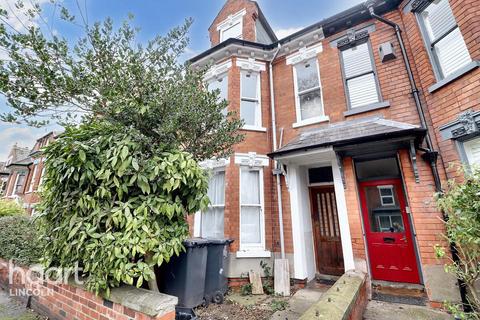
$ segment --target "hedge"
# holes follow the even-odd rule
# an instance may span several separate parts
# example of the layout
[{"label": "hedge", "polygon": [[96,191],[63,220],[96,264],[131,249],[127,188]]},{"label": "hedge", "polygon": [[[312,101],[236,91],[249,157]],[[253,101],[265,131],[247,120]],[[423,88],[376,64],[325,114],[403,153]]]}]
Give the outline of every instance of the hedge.
[{"label": "hedge", "polygon": [[0,217],[11,216],[21,215],[25,215],[26,213],[25,209],[19,204],[16,201],[7,199],[0,199]]},{"label": "hedge", "polygon": [[43,247],[39,241],[36,227],[34,222],[30,217],[24,216],[12,216],[8,217],[0,217],[0,258],[7,260],[11,259],[16,263],[22,265],[29,265],[38,263],[43,251]]}]

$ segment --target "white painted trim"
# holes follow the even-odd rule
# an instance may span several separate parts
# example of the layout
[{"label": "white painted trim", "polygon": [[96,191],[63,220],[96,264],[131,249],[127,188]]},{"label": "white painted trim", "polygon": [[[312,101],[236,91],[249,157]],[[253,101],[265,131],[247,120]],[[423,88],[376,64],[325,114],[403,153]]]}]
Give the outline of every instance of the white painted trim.
[{"label": "white painted trim", "polygon": [[34,164],[34,167],[32,175],[28,189],[28,193],[32,192],[34,187],[34,185],[36,181],[36,176],[38,168],[38,164]]},{"label": "white painted trim", "polygon": [[268,130],[264,127],[260,127],[247,125],[244,125],[242,128],[242,130],[252,131],[265,132]]},{"label": "white painted trim", "polygon": [[194,227],[193,236],[196,237],[200,237],[201,235],[201,212],[196,212],[194,215]]},{"label": "white painted trim", "polygon": [[299,49],[298,52],[291,54],[286,57],[286,64],[289,65],[296,64],[309,59],[315,57],[320,53],[323,51],[323,46],[321,42],[319,43],[314,45],[310,47],[304,47]]},{"label": "white painted trim", "polygon": [[297,128],[309,125],[326,122],[329,122],[330,120],[329,116],[322,116],[318,117],[312,118],[298,122],[296,122],[292,124],[292,128]]},{"label": "white painted trim", "polygon": [[200,167],[204,169],[211,170],[221,168],[223,168],[230,164],[230,156],[229,158],[209,159],[202,161],[199,164]]},{"label": "white painted trim", "polygon": [[206,82],[210,81],[214,78],[217,78],[225,73],[227,73],[232,66],[232,59],[229,59],[221,63],[211,66],[204,76],[204,81]]},{"label": "white painted trim", "polygon": [[[261,98],[262,100],[261,89],[261,73],[256,71],[252,72],[253,71],[242,70],[240,73],[240,109],[243,98],[242,93],[242,79],[244,74],[255,73],[257,77],[257,87],[256,98],[257,100],[255,114],[255,125],[244,125],[244,129],[246,127],[262,128],[262,113],[261,111],[262,107]],[[253,99],[250,97],[245,97],[245,99],[250,101]],[[241,109],[240,112],[241,114]]]},{"label": "white painted trim", "polygon": [[344,267],[345,271],[351,270],[355,270],[353,251],[347,208],[345,196],[345,192],[341,174],[340,169],[338,165],[337,160],[334,158],[331,163],[332,163],[332,170],[334,178],[334,185],[336,202],[339,224],[341,239],[342,248],[344,263]]},{"label": "white painted trim", "polygon": [[[300,102],[300,97],[298,89],[297,80],[297,67],[301,63],[298,63],[293,66],[294,86],[295,99],[296,115],[297,122],[292,125],[293,128],[295,128],[320,122],[329,121],[329,117],[325,115],[324,106],[323,96],[323,92],[320,73],[320,66],[317,58],[315,58],[315,62],[317,67],[317,71],[319,86],[321,102],[321,114],[317,117],[312,118],[303,120],[301,119]],[[301,61],[304,62],[305,60]]]},{"label": "white painted trim", "polygon": [[262,250],[258,250],[256,251],[237,251],[236,254],[236,258],[269,258],[271,257],[271,253],[270,251]]},{"label": "white painted trim", "polygon": [[[264,188],[264,180],[263,168],[261,167],[252,168],[251,166],[240,166],[239,169],[239,218],[239,243],[240,251],[244,251],[259,252],[265,251],[265,219]],[[259,173],[260,212],[260,223],[261,221],[260,230],[260,237],[261,235],[260,243],[256,244],[243,244],[241,240],[242,212],[241,185],[242,187],[241,170],[245,170],[246,169],[252,171],[258,171]]]},{"label": "white painted trim", "polygon": [[248,153],[235,153],[234,163],[238,165],[253,167],[260,167],[269,166],[269,157],[265,155],[260,155],[255,152],[250,152]]},{"label": "white painted trim", "polygon": [[246,10],[245,8],[235,13],[230,15],[224,20],[217,25],[217,31],[222,31],[226,29],[243,20],[243,16],[246,15]]},{"label": "white painted trim", "polygon": [[245,59],[243,58],[237,58],[235,63],[237,67],[241,68],[240,69],[249,71],[256,72],[266,71],[266,66],[265,62],[261,62],[254,60],[256,59],[250,58]]}]

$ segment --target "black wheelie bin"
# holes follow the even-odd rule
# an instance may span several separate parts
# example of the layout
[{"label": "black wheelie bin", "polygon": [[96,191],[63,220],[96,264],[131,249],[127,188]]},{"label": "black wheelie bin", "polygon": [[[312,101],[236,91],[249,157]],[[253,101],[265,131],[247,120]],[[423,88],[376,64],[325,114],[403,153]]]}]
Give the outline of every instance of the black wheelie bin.
[{"label": "black wheelie bin", "polygon": [[225,295],[228,289],[228,281],[226,272],[228,268],[228,257],[229,247],[233,240],[229,239],[208,239],[208,250],[205,280],[205,303],[213,302],[218,304],[223,303]]},{"label": "black wheelie bin", "polygon": [[185,308],[194,308],[204,303],[205,289],[205,278],[207,262],[207,258],[209,241],[197,238],[188,239],[183,242],[186,252],[182,252],[179,256],[173,256],[168,263],[163,264],[160,269],[160,275],[158,281],[161,292],[178,297],[178,307]]}]

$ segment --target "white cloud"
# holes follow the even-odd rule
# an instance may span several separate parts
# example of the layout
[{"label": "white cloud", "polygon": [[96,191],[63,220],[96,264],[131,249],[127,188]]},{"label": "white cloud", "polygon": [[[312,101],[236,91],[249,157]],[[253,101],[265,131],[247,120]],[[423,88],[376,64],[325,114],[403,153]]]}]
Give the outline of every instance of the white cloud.
[{"label": "white cloud", "polygon": [[13,145],[17,143],[18,146],[23,147],[33,148],[34,145],[37,139],[49,132],[51,128],[36,128],[24,126],[14,125],[0,125],[0,161],[6,161],[9,153]]},{"label": "white cloud", "polygon": [[274,30],[275,33],[278,39],[282,39],[304,28],[302,27],[292,27],[290,28],[281,28]]},{"label": "white cloud", "polygon": [[23,31],[27,28],[33,25],[37,25],[37,20],[33,19],[27,14],[28,10],[34,9],[34,3],[41,5],[48,2],[48,0],[40,0],[26,1],[22,1],[23,7],[17,9],[17,4],[18,0],[0,0],[0,7],[7,11],[7,21],[9,25],[18,31]]}]

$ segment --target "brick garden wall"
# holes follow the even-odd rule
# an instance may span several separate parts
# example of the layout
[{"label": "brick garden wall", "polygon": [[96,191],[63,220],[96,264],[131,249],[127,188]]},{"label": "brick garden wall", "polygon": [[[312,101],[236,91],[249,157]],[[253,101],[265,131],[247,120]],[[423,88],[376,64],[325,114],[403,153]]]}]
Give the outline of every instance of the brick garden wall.
[{"label": "brick garden wall", "polygon": [[[26,288],[31,295],[29,304],[31,309],[53,320],[60,320],[64,319],[73,320],[105,320],[109,319],[116,320],[171,320],[175,319],[175,312],[174,305],[165,307],[170,311],[153,316],[134,310],[119,303],[115,303],[78,287],[64,284],[57,284],[51,281],[24,281],[20,272],[13,272],[13,283],[9,285],[9,266],[7,261],[0,259],[0,286],[11,293],[21,296]],[[18,298],[27,303],[28,297],[24,295]],[[141,297],[142,293],[140,290],[139,295],[138,305],[141,305]],[[25,270],[24,268],[16,267],[16,270]]]}]

